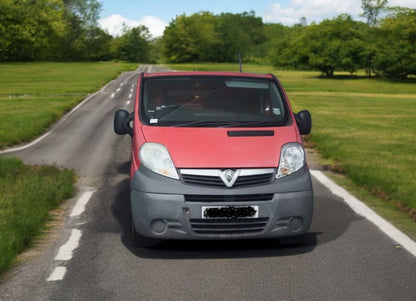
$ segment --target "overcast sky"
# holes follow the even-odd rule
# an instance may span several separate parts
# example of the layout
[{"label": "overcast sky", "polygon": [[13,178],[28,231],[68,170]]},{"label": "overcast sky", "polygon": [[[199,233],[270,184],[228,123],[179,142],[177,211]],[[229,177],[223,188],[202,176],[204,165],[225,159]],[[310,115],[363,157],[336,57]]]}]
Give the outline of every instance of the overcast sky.
[{"label": "overcast sky", "polygon": [[[305,17],[308,24],[314,21],[319,22],[325,19],[331,19],[343,13],[350,14],[355,20],[360,20],[359,16],[362,12],[361,5],[361,0],[249,0],[167,0],[100,0],[103,5],[100,22],[101,27],[113,35],[120,35],[123,24],[124,23],[130,27],[135,27],[141,25],[145,25],[149,30],[153,37],[161,36],[165,27],[177,16],[183,14],[190,15],[197,12],[204,11],[209,11],[215,14],[219,14],[225,12],[238,13],[254,11],[256,16],[262,18],[263,22],[274,23],[281,23],[285,25],[292,25],[299,22],[300,18]],[[388,6],[402,6],[416,9],[416,0],[388,0]]]}]

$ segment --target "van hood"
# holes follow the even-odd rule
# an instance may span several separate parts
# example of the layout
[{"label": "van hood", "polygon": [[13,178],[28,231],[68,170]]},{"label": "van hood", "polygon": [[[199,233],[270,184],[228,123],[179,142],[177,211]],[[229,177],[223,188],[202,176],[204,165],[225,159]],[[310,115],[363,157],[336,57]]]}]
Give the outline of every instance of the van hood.
[{"label": "van hood", "polygon": [[142,132],[146,143],[149,142],[159,143],[165,146],[168,150],[176,167],[179,168],[262,168],[277,167],[279,162],[281,148],[283,144],[290,142],[299,142],[294,139],[297,135],[293,126],[266,128],[243,129],[235,128],[203,128],[169,127],[142,126]]}]

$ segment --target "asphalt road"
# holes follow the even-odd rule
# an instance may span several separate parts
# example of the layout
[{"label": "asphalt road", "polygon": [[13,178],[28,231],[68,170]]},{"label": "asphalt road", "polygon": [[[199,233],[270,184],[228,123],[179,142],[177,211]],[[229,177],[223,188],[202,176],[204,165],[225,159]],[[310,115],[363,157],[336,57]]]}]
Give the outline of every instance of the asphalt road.
[{"label": "asphalt road", "polygon": [[[95,94],[78,109],[54,127],[50,134],[37,144],[24,150],[4,155],[21,157],[26,163],[36,164],[43,163],[75,169],[79,177],[79,194],[73,199],[68,201],[57,215],[57,222],[47,239],[24,256],[23,263],[14,269],[0,281],[0,300],[305,300],[416,300],[416,258],[394,242],[367,220],[351,211],[346,204],[314,179],[315,211],[312,226],[304,245],[296,247],[283,247],[275,241],[260,240],[230,241],[168,241],[153,249],[134,248],[130,242],[129,173],[130,137],[115,135],[112,128],[113,114],[119,108],[132,109],[137,77],[137,72],[127,72]],[[70,216],[76,201],[85,192],[94,192],[86,207],[86,211],[79,216]],[[79,239],[66,259],[56,257],[73,234],[78,234]],[[48,281],[57,268],[66,270],[62,280]],[[139,72],[153,67],[141,66]]]}]

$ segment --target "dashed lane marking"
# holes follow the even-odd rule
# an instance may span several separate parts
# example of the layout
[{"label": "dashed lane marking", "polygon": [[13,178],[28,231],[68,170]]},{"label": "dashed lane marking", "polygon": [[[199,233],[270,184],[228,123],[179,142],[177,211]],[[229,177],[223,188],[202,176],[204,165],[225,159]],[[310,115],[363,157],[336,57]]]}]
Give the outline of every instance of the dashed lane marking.
[{"label": "dashed lane marking", "polygon": [[64,279],[67,270],[66,267],[60,266],[59,266],[57,267],[56,267],[49,277],[48,277],[46,281],[50,282],[53,281],[59,281]]},{"label": "dashed lane marking", "polygon": [[[67,269],[64,264],[69,261],[73,258],[74,252],[79,246],[80,240],[82,236],[81,230],[73,228],[71,234],[67,242],[59,248],[58,254],[55,256],[54,261],[56,262],[58,261],[60,265],[56,267],[50,275],[46,280],[47,282],[54,281],[59,281],[64,279]],[[95,191],[96,190],[90,190],[84,192],[78,200],[75,205],[71,212],[70,217],[74,218],[78,218],[85,210],[86,206],[91,198]],[[81,225],[84,223],[76,223],[75,226]]]},{"label": "dashed lane marking", "polygon": [[77,229],[72,229],[71,235],[66,243],[60,247],[59,251],[54,260],[57,261],[68,261],[72,259],[74,250],[78,248],[80,239],[82,235],[81,231]]},{"label": "dashed lane marking", "polygon": [[85,207],[88,203],[90,199],[95,191],[87,191],[83,193],[83,194],[78,200],[73,209],[70,215],[70,217],[73,217],[81,215],[85,210]]}]

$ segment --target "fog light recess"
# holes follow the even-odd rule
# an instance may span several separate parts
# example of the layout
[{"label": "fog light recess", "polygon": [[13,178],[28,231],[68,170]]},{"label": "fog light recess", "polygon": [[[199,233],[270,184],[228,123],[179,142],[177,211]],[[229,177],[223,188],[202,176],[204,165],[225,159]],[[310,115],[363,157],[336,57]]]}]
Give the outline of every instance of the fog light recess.
[{"label": "fog light recess", "polygon": [[299,231],[303,226],[303,220],[299,217],[294,217],[292,218],[291,218],[288,224],[290,229],[293,231]]},{"label": "fog light recess", "polygon": [[167,223],[163,220],[154,220],[151,225],[153,232],[158,233],[156,234],[160,234],[165,233],[168,227]]}]

